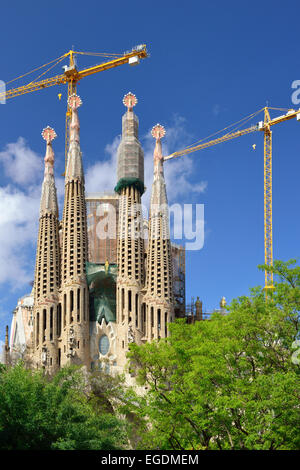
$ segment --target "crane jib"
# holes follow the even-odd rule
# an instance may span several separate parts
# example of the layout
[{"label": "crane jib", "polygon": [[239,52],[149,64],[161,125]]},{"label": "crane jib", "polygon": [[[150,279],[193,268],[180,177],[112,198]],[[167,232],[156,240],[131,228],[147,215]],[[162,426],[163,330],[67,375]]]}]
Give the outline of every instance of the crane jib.
[{"label": "crane jib", "polygon": [[[266,107],[259,111],[264,110],[264,120],[255,125],[248,128],[225,134],[222,136],[212,140],[195,145],[173,153],[164,157],[164,161],[174,158],[180,157],[233,139],[256,131],[264,131],[264,245],[265,265],[269,268],[265,270],[265,282],[266,296],[274,289],[273,282],[273,274],[272,270],[273,262],[273,238],[272,215],[272,132],[270,129],[273,125],[295,118],[300,122],[300,110],[289,109],[286,114],[281,115],[273,119],[270,118],[269,108]],[[249,116],[252,117],[259,113],[258,112]]]}]

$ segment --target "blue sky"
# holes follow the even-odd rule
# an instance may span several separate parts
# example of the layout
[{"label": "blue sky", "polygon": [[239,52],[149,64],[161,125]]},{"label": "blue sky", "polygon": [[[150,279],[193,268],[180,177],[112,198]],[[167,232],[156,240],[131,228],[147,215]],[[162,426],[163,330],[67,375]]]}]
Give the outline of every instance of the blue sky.
[{"label": "blue sky", "polygon": [[[154,142],[148,137],[151,127],[158,122],[166,126],[165,152],[175,151],[217,131],[266,105],[286,108],[295,107],[291,100],[293,80],[300,80],[300,70],[298,21],[300,8],[296,1],[282,2],[189,1],[185,2],[156,1],[146,4],[139,1],[98,1],[72,2],[52,0],[51,5],[36,1],[7,3],[1,6],[1,24],[0,35],[2,47],[0,79],[6,82],[61,55],[73,46],[79,51],[114,52],[121,53],[137,44],[146,43],[151,56],[135,68],[124,66],[84,79],[77,89],[84,103],[80,111],[82,148],[89,189],[99,191],[111,188],[115,180],[113,168],[123,112],[122,97],[130,90],[137,95],[139,102],[135,109],[140,121],[140,134],[147,160],[148,181],[151,176],[151,154]],[[263,228],[263,134],[255,133],[165,164],[170,203],[204,203],[205,219],[205,242],[202,250],[187,252],[186,267],[187,301],[199,295],[206,311],[216,308],[222,295],[229,300],[247,292],[249,287],[263,284],[265,278],[256,266],[264,261]],[[44,143],[41,138],[41,129],[47,125],[53,126],[59,136],[54,145],[60,200],[63,186],[61,177],[64,161],[64,126],[66,95],[66,87],[54,87],[15,98],[0,106],[0,339],[4,337],[4,327],[11,322],[11,312],[19,298],[30,290],[29,282],[33,277],[38,210],[43,165]],[[299,255],[300,225],[299,217],[300,125],[294,120],[274,127],[273,136],[273,196],[274,258],[286,260]],[[96,63],[95,59],[79,57],[79,68]],[[61,102],[56,96],[62,92]]]}]

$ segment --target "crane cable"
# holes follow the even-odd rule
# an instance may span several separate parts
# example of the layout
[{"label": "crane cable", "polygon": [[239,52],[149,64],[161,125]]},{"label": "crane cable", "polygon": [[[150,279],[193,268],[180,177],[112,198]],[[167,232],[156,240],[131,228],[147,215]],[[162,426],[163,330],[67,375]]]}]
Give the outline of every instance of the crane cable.
[{"label": "crane cable", "polygon": [[186,154],[185,153],[185,152],[190,153],[192,152],[192,148],[197,146],[201,143],[203,143],[208,139],[215,136],[220,133],[225,131],[235,126],[231,131],[232,132],[233,132],[243,125],[258,114],[263,111],[264,108],[262,108],[257,111],[228,126],[204,138],[199,140],[183,149],[172,153],[166,157],[164,158],[178,157]]},{"label": "crane cable", "polygon": [[[45,72],[35,79],[34,81],[36,81],[48,71],[56,65],[62,60],[70,54],[68,53],[63,54],[63,55],[56,58],[30,71],[11,80],[6,82],[6,85],[25,77],[36,71],[37,71],[55,62],[57,62]],[[74,51],[74,54],[88,55],[92,56],[107,57],[116,58],[124,56],[122,55],[124,54],[108,53],[100,53],[84,52]],[[34,82],[29,82],[32,83]]]},{"label": "crane cable", "polygon": [[38,70],[39,70],[44,67],[53,63],[61,60],[67,56],[67,54],[64,54],[64,55],[54,59],[54,60],[51,61],[30,71],[9,81],[5,83],[7,84],[11,83],[28,75]]},{"label": "crane cable", "polygon": [[103,57],[114,58],[123,57],[123,54],[111,53],[100,53],[86,52],[82,52],[74,51],[74,54],[86,55],[93,56]]},{"label": "crane cable", "polygon": [[48,72],[64,59],[64,57],[61,58],[55,63],[44,72],[37,77],[36,78],[36,79],[29,83],[27,84],[29,85],[40,79],[40,78]]}]

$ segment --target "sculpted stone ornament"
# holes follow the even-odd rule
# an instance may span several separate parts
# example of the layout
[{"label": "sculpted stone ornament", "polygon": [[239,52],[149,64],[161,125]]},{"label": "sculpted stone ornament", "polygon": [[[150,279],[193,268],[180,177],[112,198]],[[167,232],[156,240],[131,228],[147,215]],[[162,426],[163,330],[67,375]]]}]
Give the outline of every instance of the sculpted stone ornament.
[{"label": "sculpted stone ornament", "polygon": [[81,99],[78,95],[74,94],[73,94],[69,97],[68,102],[68,104],[70,108],[74,110],[74,109],[78,109],[82,104],[82,100]]},{"label": "sculpted stone ornament", "polygon": [[131,343],[135,342],[135,338],[132,326],[130,325],[129,324],[128,333],[128,343]]},{"label": "sculpted stone ornament", "polygon": [[127,107],[128,111],[132,111],[133,107],[136,105],[138,101],[136,97],[133,93],[129,92],[124,96],[123,101],[124,106]]},{"label": "sculpted stone ornament", "polygon": [[75,349],[72,347],[71,346],[68,350],[67,357],[74,357],[75,355]]},{"label": "sculpted stone ornament", "polygon": [[69,330],[69,344],[71,347],[75,345],[75,332],[73,327],[71,326]]},{"label": "sculpted stone ornament", "polygon": [[75,332],[73,326],[71,326],[69,330],[69,336],[68,341],[69,347],[67,356],[70,357],[74,357],[75,355],[75,349],[76,345]]},{"label": "sculpted stone ornament", "polygon": [[46,365],[47,363],[47,349],[48,348],[44,347],[42,349],[41,357],[41,361],[43,365]]},{"label": "sculpted stone ornament", "polygon": [[54,129],[49,126],[45,127],[47,128],[44,128],[41,134],[44,140],[48,143],[52,142],[57,136],[57,135]]},{"label": "sculpted stone ornament", "polygon": [[157,140],[160,140],[165,136],[166,132],[164,127],[158,123],[154,126],[153,127],[151,131],[152,136]]}]

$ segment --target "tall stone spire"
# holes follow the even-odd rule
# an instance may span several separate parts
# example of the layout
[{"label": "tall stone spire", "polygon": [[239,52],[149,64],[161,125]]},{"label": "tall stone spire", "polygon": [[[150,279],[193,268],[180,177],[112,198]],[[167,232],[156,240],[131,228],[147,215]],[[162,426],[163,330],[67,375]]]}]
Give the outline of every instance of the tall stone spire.
[{"label": "tall stone spire", "polygon": [[82,155],[80,147],[80,133],[79,135],[80,127],[78,113],[77,109],[82,105],[82,101],[78,95],[72,94],[69,99],[69,105],[72,109],[72,113],[70,127],[70,141],[68,153],[66,173],[65,177],[66,183],[75,180],[79,180],[84,183],[84,175],[82,161]]},{"label": "tall stone spire", "polygon": [[65,194],[62,227],[62,254],[61,273],[62,281],[61,290],[62,312],[62,327],[63,331],[61,356],[62,364],[73,363],[84,364],[89,367],[89,309],[88,292],[86,278],[87,244],[87,225],[85,195],[84,176],[80,146],[78,109],[82,103],[79,96],[74,94],[69,97],[69,106],[72,110],[70,129],[70,141],[65,178]]},{"label": "tall stone spire", "polygon": [[163,161],[161,140],[165,134],[165,129],[158,124],[152,128],[152,135],[156,141],[154,152],[154,176],[152,188],[149,218],[149,232],[148,241],[147,264],[146,294],[144,298],[146,305],[147,327],[146,337],[148,341],[162,337],[166,337],[168,333],[167,329],[167,325],[173,318],[173,279],[170,236],[169,229],[169,222],[168,205],[163,167]]},{"label": "tall stone spire", "polygon": [[[150,207],[150,215],[159,215],[163,209],[165,210],[168,203],[167,198],[166,190],[166,186],[164,176],[162,149],[161,139],[165,136],[165,131],[164,127],[158,124],[152,128],[152,135],[156,141],[153,158],[154,160],[154,176],[152,188]],[[163,219],[163,227],[166,232],[167,239],[169,236],[169,226],[168,213],[164,213],[165,217]]]},{"label": "tall stone spire", "polygon": [[37,365],[41,365],[49,372],[54,371],[57,366],[57,347],[58,327],[57,323],[58,313],[58,293],[60,285],[60,258],[59,235],[58,208],[56,190],[54,176],[54,153],[52,147],[52,142],[56,136],[55,132],[52,128],[48,127],[42,131],[42,136],[46,142],[45,168],[40,205],[40,212],[34,286],[34,308],[33,312],[34,320],[34,357]]},{"label": "tall stone spire", "polygon": [[138,137],[138,119],[132,109],[137,103],[136,96],[129,92],[123,99],[123,104],[128,108],[122,119],[122,138],[118,150],[118,168],[117,175],[118,181],[115,191],[119,193],[118,256],[117,303],[117,332],[119,356],[120,360],[119,365],[123,366],[126,361],[126,353],[128,349],[128,343],[132,341],[139,342],[144,335],[143,330],[143,321],[141,311],[141,291],[144,286],[145,273],[144,258],[144,248],[143,225],[141,205],[141,196],[144,191],[144,155]]},{"label": "tall stone spire", "polygon": [[57,198],[54,175],[54,154],[52,146],[52,141],[56,138],[56,134],[54,130],[48,126],[48,127],[43,130],[42,135],[46,143],[46,154],[44,160],[45,162],[44,179],[42,187],[42,193],[40,205],[40,218],[47,213],[58,217],[58,209]]}]

